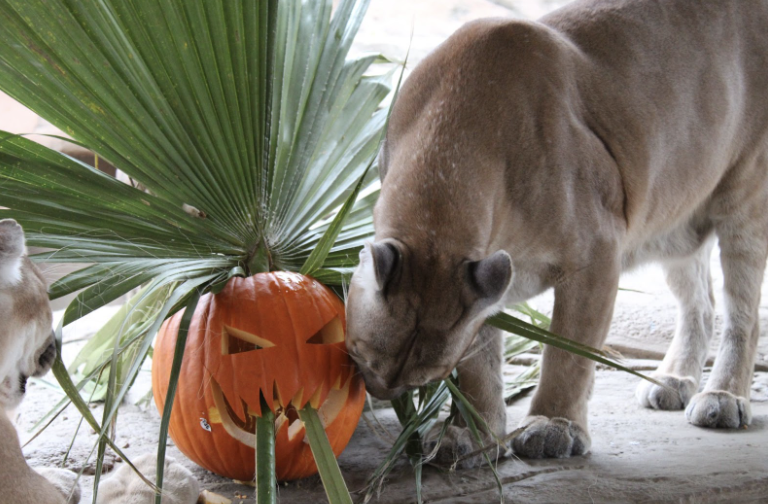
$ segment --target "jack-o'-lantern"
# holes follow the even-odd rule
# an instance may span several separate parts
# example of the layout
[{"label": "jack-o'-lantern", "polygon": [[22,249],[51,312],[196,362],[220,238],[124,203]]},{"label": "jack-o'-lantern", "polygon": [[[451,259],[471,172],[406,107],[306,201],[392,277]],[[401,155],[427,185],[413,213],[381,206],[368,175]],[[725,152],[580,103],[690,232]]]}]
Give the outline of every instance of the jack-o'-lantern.
[{"label": "jack-o'-lantern", "polygon": [[[261,415],[261,398],[275,413],[275,454],[277,479],[288,480],[309,476],[317,471],[298,411],[309,402],[316,408],[336,457],[342,452],[352,435],[361,414],[365,398],[363,381],[355,372],[345,348],[345,320],[343,304],[333,292],[315,280],[295,273],[276,272],[231,279],[221,293],[202,296],[191,321],[168,433],[177,447],[197,464],[220,475],[241,480],[253,480],[255,468],[254,452],[256,416]],[[165,400],[175,344],[182,315],[181,311],[166,321],[159,332],[153,355],[152,381],[156,406],[162,411]]]}]

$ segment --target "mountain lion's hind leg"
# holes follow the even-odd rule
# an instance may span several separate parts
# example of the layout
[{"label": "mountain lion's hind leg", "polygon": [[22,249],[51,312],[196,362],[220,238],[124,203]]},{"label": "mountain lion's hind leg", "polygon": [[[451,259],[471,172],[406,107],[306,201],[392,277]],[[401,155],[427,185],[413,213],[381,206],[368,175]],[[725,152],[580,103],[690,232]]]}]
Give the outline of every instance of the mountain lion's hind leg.
[{"label": "mountain lion's hind leg", "polygon": [[693,257],[670,261],[664,264],[667,282],[678,302],[678,320],[674,338],[661,364],[652,376],[668,388],[664,388],[644,380],[640,382],[636,390],[636,397],[642,406],[662,410],[679,410],[685,408],[698,389],[713,330],[714,301],[710,271],[710,256],[715,241],[711,237]]},{"label": "mountain lion's hind leg", "polygon": [[720,345],[713,369],[703,391],[692,398],[686,410],[686,416],[692,424],[703,427],[736,428],[751,424],[751,413],[749,400],[759,328],[758,308],[768,246],[768,220],[766,216],[766,197],[758,198],[752,193],[735,200],[742,202],[717,227],[721,251],[721,260],[724,276],[725,306],[727,315]]}]

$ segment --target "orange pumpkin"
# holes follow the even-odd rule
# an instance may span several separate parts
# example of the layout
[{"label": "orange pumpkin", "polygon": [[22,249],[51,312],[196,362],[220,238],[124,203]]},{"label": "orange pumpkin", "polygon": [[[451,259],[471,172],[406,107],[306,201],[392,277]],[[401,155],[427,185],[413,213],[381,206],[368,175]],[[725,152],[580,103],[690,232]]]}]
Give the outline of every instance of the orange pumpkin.
[{"label": "orange pumpkin", "polygon": [[[201,297],[190,326],[169,431],[177,447],[189,458],[204,468],[226,477],[248,481],[253,479],[255,470],[255,418],[261,414],[261,396],[276,414],[276,473],[279,480],[297,479],[317,473],[317,469],[297,411],[310,402],[317,409],[334,452],[338,456],[346,446],[358,422],[365,400],[364,385],[346,351],[344,305],[333,292],[315,280],[295,273],[276,272],[231,279],[222,292]],[[153,355],[152,377],[155,402],[159,410],[163,410],[178,331],[182,315],[181,311],[166,321],[159,332]]]}]

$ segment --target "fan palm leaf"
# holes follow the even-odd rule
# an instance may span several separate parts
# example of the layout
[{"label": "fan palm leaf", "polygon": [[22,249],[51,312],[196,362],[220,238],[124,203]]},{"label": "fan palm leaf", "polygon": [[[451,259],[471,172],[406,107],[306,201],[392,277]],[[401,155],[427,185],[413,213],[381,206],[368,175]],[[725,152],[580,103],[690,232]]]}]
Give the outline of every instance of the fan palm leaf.
[{"label": "fan palm leaf", "polygon": [[[249,273],[267,269],[299,270],[322,236],[323,229],[314,227],[346,200],[375,153],[386,113],[376,111],[388,90],[387,77],[365,77],[374,56],[347,62],[346,55],[368,2],[343,1],[331,21],[331,2],[121,1],[39,1],[0,1],[0,88],[82,142],[149,189],[150,195],[17,137],[0,136],[2,206],[28,230],[30,244],[56,249],[43,258],[50,261],[98,263],[52,286],[53,297],[88,288],[66,313],[65,324],[153,278],[164,277],[166,283],[217,271],[222,276],[238,265]],[[330,266],[343,264],[372,232],[369,221],[348,226],[334,250]],[[327,275],[327,281],[340,283],[342,275]]]},{"label": "fan palm leaf", "polygon": [[[374,179],[372,164],[387,116],[380,103],[389,92],[389,76],[367,76],[376,55],[348,61],[347,55],[369,1],[344,0],[334,9],[331,1],[269,0],[0,0],[0,88],[146,187],[146,193],[21,137],[0,132],[0,216],[14,218],[26,228],[29,244],[53,249],[37,258],[52,262],[83,263],[84,267],[51,285],[51,298],[78,293],[61,320],[64,326],[143,285],[131,307],[152,306],[153,323],[135,323],[134,308],[122,310],[90,347],[99,349],[100,358],[80,358],[86,377],[107,364],[110,370],[101,425],[96,424],[60,362],[56,376],[89,422],[102,436],[99,454],[103,454],[107,432],[163,318],[234,276],[278,269],[307,272],[334,286],[344,282],[364,240],[372,235],[369,197],[352,206],[359,190]],[[348,224],[331,216],[342,206],[353,215]]]}]

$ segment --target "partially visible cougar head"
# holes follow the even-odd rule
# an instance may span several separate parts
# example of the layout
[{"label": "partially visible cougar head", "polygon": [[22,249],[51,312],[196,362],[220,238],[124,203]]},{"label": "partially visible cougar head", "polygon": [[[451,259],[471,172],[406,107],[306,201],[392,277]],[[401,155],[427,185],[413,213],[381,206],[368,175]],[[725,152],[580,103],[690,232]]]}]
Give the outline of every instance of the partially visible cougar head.
[{"label": "partially visible cougar head", "polygon": [[348,350],[363,374],[367,389],[373,396],[390,400],[405,391],[448,376],[469,349],[486,317],[498,309],[512,278],[512,266],[509,254],[499,251],[479,261],[447,254],[431,253],[416,249],[416,244],[393,239],[385,239],[375,243],[367,244],[360,256],[360,264],[351,281],[347,306]]},{"label": "partially visible cougar head", "polygon": [[27,380],[30,376],[41,376],[50,369],[56,354],[52,329],[52,315],[45,281],[40,272],[26,255],[25,241],[22,227],[13,219],[5,219],[0,221],[0,408],[12,408],[19,404],[25,392]]}]

